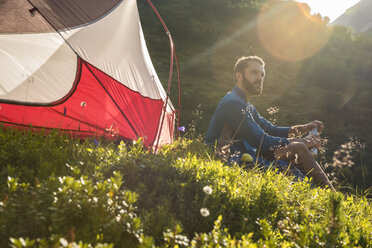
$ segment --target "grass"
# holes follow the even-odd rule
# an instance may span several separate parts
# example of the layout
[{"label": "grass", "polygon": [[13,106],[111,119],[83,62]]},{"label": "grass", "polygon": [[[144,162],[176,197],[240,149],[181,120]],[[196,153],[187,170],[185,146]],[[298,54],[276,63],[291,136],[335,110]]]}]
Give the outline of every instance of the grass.
[{"label": "grass", "polygon": [[[98,144],[92,139],[82,141],[56,132],[46,133],[22,132],[2,127],[0,134],[0,243],[16,247],[136,247],[257,247],[372,247],[372,210],[370,200],[362,196],[330,192],[330,190],[312,187],[309,180],[298,182],[273,170],[263,171],[259,169],[244,170],[236,165],[227,166],[216,158],[204,144],[196,139],[180,139],[172,145],[163,147],[158,154],[151,153],[138,141],[128,144],[102,140]],[[211,194],[205,194],[205,186],[211,187]]]}]

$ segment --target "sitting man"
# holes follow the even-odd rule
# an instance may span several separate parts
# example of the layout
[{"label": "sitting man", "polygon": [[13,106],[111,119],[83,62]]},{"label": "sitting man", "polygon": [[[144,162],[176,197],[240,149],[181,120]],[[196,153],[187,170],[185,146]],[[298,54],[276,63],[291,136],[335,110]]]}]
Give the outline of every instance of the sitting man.
[{"label": "sitting man", "polygon": [[226,144],[226,140],[229,140],[230,148],[231,152],[244,153],[251,149],[255,151],[257,156],[261,156],[268,160],[281,159],[300,167],[304,171],[313,178],[314,183],[318,185],[327,186],[334,191],[334,189],[324,172],[314,158],[309,149],[321,146],[321,137],[317,134],[309,135],[303,138],[302,136],[317,127],[320,133],[323,128],[323,123],[319,121],[313,121],[304,125],[298,125],[290,127],[279,127],[274,125],[259,115],[254,106],[248,102],[250,97],[261,94],[263,89],[263,81],[265,74],[264,68],[265,64],[263,60],[255,55],[238,59],[235,65],[234,72],[234,77],[236,84],[232,91],[226,94],[219,103],[209,125],[205,141],[207,144],[221,146]]}]

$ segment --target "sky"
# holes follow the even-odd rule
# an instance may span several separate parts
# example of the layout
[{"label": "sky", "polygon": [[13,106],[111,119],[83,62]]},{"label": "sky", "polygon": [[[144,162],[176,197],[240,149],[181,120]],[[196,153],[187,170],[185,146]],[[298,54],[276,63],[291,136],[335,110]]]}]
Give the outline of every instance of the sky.
[{"label": "sky", "polygon": [[345,12],[347,9],[353,6],[361,0],[296,0],[299,2],[305,2],[310,6],[311,10],[311,14],[315,14],[318,13],[322,15],[323,16],[327,16],[330,18],[330,22],[332,22]]}]

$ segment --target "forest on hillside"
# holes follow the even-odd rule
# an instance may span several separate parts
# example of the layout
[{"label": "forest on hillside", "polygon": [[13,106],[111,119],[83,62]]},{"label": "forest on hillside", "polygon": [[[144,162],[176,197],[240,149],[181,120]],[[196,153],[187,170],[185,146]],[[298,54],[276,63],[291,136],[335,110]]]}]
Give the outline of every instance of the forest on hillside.
[{"label": "forest on hillside", "polygon": [[[262,115],[282,126],[306,123],[314,119],[323,120],[325,127],[323,135],[328,141],[325,145],[325,153],[318,158],[331,177],[341,183],[345,189],[352,188],[360,192],[372,186],[372,135],[369,131],[372,115],[372,101],[370,97],[372,90],[372,39],[362,34],[353,34],[351,30],[341,26],[330,26],[328,18],[324,18],[319,15],[310,15],[310,7],[293,1],[219,0],[154,0],[153,2],[165,21],[173,37],[179,59],[181,72],[181,104],[182,108],[181,125],[188,127],[192,123],[196,124],[197,131],[202,137],[206,131],[210,119],[221,97],[233,87],[232,70],[237,57],[248,55],[258,55],[266,61],[266,75],[263,95],[252,100]],[[169,67],[169,41],[160,23],[146,1],[139,1],[139,9],[146,40],[155,67],[163,83],[167,83]],[[174,105],[178,105],[178,89],[174,76],[171,95]],[[269,113],[268,108],[275,109]]]}]

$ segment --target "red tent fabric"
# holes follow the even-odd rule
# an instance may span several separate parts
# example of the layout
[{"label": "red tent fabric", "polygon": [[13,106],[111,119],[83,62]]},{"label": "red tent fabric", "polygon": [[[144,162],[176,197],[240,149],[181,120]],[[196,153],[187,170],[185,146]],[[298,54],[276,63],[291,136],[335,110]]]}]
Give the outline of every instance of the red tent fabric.
[{"label": "red tent fabric", "polygon": [[101,1],[97,0],[44,0],[30,1],[33,5],[25,6],[18,0],[11,0],[15,5],[10,5],[8,0],[0,8],[0,19],[5,17],[6,23],[0,24],[0,73],[4,77],[0,82],[0,122],[23,128],[56,128],[82,136],[102,136],[132,139],[143,138],[145,145],[152,146],[173,142],[175,111],[162,86],[153,66],[145,43],[135,0],[114,1],[110,0]]}]

